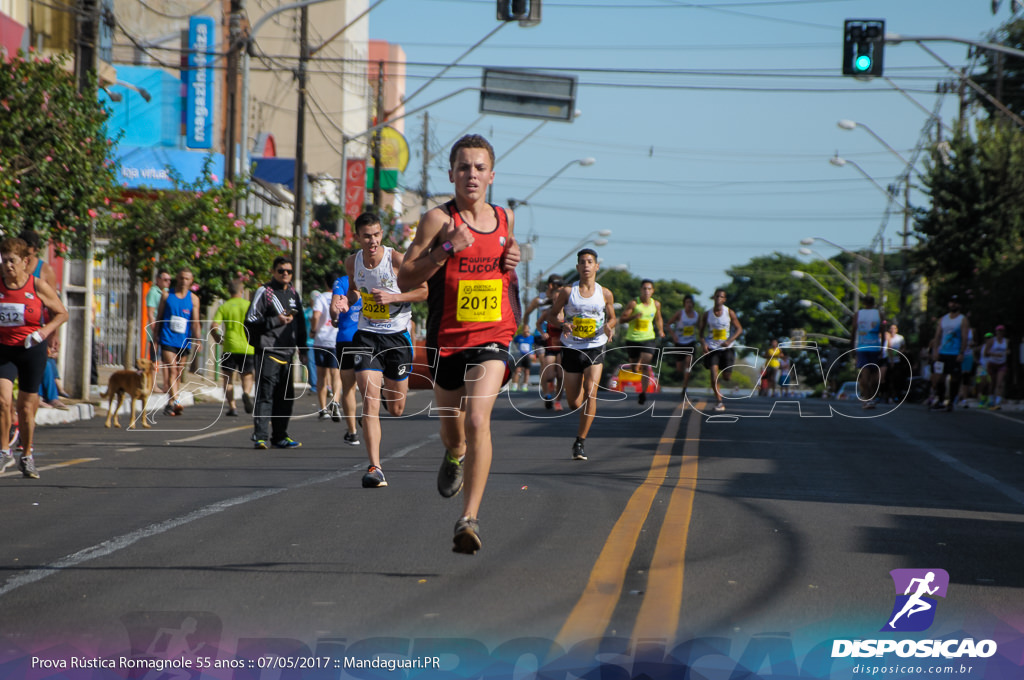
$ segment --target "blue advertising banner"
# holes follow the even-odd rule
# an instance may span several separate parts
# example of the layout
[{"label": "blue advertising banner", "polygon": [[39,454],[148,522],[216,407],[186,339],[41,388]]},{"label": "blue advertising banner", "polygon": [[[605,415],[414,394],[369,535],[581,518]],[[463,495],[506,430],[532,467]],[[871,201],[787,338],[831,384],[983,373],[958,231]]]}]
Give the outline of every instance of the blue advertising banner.
[{"label": "blue advertising banner", "polygon": [[213,129],[213,105],[214,85],[212,64],[214,58],[215,36],[215,20],[211,17],[191,16],[189,23],[188,44],[189,56],[188,61],[189,69],[186,80],[186,145],[190,148],[208,149],[212,147]]}]

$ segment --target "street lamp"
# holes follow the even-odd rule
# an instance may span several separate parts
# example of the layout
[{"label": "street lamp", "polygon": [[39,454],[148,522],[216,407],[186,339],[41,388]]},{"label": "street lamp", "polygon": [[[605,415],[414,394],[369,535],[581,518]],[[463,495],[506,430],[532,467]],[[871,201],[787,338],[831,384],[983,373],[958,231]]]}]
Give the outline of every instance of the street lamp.
[{"label": "street lamp", "polygon": [[820,237],[808,237],[800,240],[800,244],[806,246],[813,245],[815,241],[820,241],[828,244],[838,249],[863,263],[867,264],[869,267],[872,263],[871,260],[863,255],[845,248],[827,239]]},{"label": "street lamp", "polygon": [[825,287],[815,278],[811,274],[798,270],[792,270],[791,274],[794,278],[801,279],[807,278],[816,286],[828,297],[845,311],[848,315],[852,316],[855,313]]},{"label": "street lamp", "polygon": [[854,311],[858,311],[859,307],[861,292],[858,284],[851,280],[837,267],[828,259],[821,254],[809,248],[800,248],[798,252],[802,255],[809,256],[816,255],[827,265],[828,265],[839,278],[851,288],[855,296]]},{"label": "street lamp", "polygon": [[847,119],[842,119],[837,122],[838,127],[845,130],[853,130],[859,127],[863,129],[871,135],[887,149],[904,163],[904,165],[909,166],[909,162],[897,151],[882,138],[878,135],[868,126],[862,123]]},{"label": "street lamp", "polygon": [[829,310],[818,302],[807,299],[802,299],[798,301],[800,307],[807,309],[814,307],[818,309],[822,312],[827,315],[830,320],[840,328],[843,332],[848,333],[847,327],[843,325],[841,321],[834,316]]},{"label": "street lamp", "polygon": [[868,180],[886,196],[888,200],[899,206],[902,211],[907,212],[906,206],[895,199],[894,195],[888,190],[881,185],[855,162],[851,160],[840,157],[836,154],[828,160],[833,165],[837,167],[842,167],[849,165],[855,168],[862,176]]},{"label": "street lamp", "polygon": [[553,174],[546,180],[523,199],[519,200],[512,198],[508,199],[509,206],[514,209],[520,205],[528,205],[529,200],[569,168],[575,164],[585,167],[591,166],[596,163],[596,159],[592,157],[577,159],[567,163]]}]

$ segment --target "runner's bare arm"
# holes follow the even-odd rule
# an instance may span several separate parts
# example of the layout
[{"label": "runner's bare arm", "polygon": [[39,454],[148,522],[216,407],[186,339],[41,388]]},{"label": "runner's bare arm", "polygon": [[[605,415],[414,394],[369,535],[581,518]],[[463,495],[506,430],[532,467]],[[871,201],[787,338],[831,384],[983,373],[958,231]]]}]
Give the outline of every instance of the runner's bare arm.
[{"label": "runner's bare arm", "polygon": [[40,329],[40,333],[45,339],[50,338],[61,324],[65,323],[68,319],[69,315],[54,287],[43,279],[37,277],[36,282],[36,290],[37,294],[50,314],[47,323]]},{"label": "runner's bare arm", "polygon": [[729,339],[726,345],[731,346],[736,341],[743,332],[743,328],[734,310],[729,309],[731,322],[736,329]]},{"label": "runner's bare arm", "polygon": [[447,261],[449,254],[442,246],[445,241],[450,242],[452,252],[459,252],[473,244],[472,234],[465,224],[455,228],[454,222],[445,210],[439,207],[429,211],[422,217],[413,242],[405,254],[398,275],[399,288],[403,291],[409,291],[427,282]]},{"label": "runner's bare arm", "polygon": [[665,337],[664,324],[661,308],[661,304],[660,301],[655,301],[656,309],[655,324],[657,329],[658,337],[663,339]]},{"label": "runner's bare arm", "polygon": [[614,297],[612,292],[607,288],[603,288],[606,306],[605,313],[606,318],[605,329],[605,334],[611,339],[618,321],[616,317],[614,306]]},{"label": "runner's bare arm", "polygon": [[[386,304],[400,302],[414,302],[426,300],[428,296],[428,284],[425,282],[419,286],[400,293],[394,293],[378,289],[373,289],[372,292],[376,302]],[[395,273],[397,276],[404,261],[404,254],[395,250],[392,254],[392,261]]]},{"label": "runner's bare arm", "polygon": [[546,321],[548,325],[548,335],[558,335],[562,323],[558,318],[568,300],[571,288],[563,287],[558,291],[552,304],[538,319],[538,326],[540,326],[542,321]]}]

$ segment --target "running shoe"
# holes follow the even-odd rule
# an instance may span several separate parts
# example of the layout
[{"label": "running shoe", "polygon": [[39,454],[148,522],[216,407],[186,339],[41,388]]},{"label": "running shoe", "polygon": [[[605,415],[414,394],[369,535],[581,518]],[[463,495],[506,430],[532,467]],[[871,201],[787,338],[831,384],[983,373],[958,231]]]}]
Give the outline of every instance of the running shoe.
[{"label": "running shoe", "polygon": [[260,450],[264,450],[268,449],[268,444],[266,440],[262,439],[256,439],[255,441],[254,448]]},{"label": "running shoe", "polygon": [[13,454],[8,452],[6,453],[0,453],[0,475],[7,470],[7,469],[15,464],[15,460]]},{"label": "running shoe", "polygon": [[646,399],[646,392],[642,391],[641,391],[638,396],[638,404],[642,405],[645,403]]},{"label": "running shoe", "polygon": [[720,400],[713,409],[717,412],[722,412],[726,410],[726,408]]},{"label": "running shoe", "polygon": [[438,474],[437,487],[440,494],[445,498],[449,498],[455,495],[461,490],[463,483],[463,469],[462,460],[455,458],[446,448],[444,458]]},{"label": "running shoe", "polygon": [[552,395],[545,394],[543,397],[545,404],[546,409],[550,410],[554,408],[553,397]]},{"label": "running shoe", "polygon": [[367,470],[362,479],[362,488],[374,488],[387,487],[388,484],[381,469],[376,466],[370,465]]},{"label": "running shoe", "polygon": [[553,407],[555,411],[562,411],[563,407],[560,399],[559,399],[555,401]]},{"label": "running shoe", "polygon": [[19,466],[20,469],[24,478],[39,479],[40,477],[36,469],[33,456],[29,455],[20,457]]},{"label": "running shoe", "polygon": [[272,442],[272,446],[275,448],[286,449],[297,448],[302,446],[301,442],[296,441],[290,437],[286,437],[280,440]]},{"label": "running shoe", "polygon": [[176,415],[174,410],[174,406],[172,402],[168,401],[165,405],[164,409],[162,411],[164,415],[172,416]]},{"label": "running shoe", "polygon": [[226,416],[233,417],[237,417],[238,415],[236,408],[229,408],[227,412],[226,411]]},{"label": "running shoe", "polygon": [[252,414],[254,409],[254,405],[253,398],[247,393],[243,393],[242,397],[243,403],[244,408],[247,414]]},{"label": "running shoe", "polygon": [[333,422],[337,423],[341,421],[342,416],[340,404],[335,401],[329,403],[328,407],[330,411],[330,415]]},{"label": "running shoe", "polygon": [[463,517],[458,520],[455,526],[455,531],[453,541],[453,552],[472,555],[481,548],[482,544],[479,534],[479,522],[476,518]]},{"label": "running shoe", "polygon": [[344,436],[344,442],[352,446],[357,446],[361,443],[357,432],[350,433],[346,433]]},{"label": "running shoe", "polygon": [[572,460],[588,460],[584,450],[584,440],[578,437],[577,436],[572,448]]},{"label": "running shoe", "polygon": [[173,406],[173,415],[178,416],[183,414],[184,407],[179,403],[175,402]]},{"label": "running shoe", "polygon": [[1001,410],[1001,404],[994,404],[988,407],[991,410]]},{"label": "running shoe", "polygon": [[330,413],[328,408],[324,408],[319,411],[318,416],[318,420],[322,421],[326,420],[330,417]]}]

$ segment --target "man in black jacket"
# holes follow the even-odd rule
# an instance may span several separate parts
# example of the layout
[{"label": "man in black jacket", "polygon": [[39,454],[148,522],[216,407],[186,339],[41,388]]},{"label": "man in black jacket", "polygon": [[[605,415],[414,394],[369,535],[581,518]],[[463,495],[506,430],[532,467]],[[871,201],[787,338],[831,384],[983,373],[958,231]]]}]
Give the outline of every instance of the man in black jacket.
[{"label": "man in black jacket", "polygon": [[291,283],[294,272],[292,259],[279,255],[273,262],[271,281],[257,289],[253,296],[244,324],[249,336],[249,342],[255,349],[258,365],[254,417],[254,440],[256,449],[268,449],[268,443],[275,448],[295,448],[302,445],[288,435],[287,430],[293,407],[294,389],[291,372],[295,351],[299,350],[301,364],[306,365],[306,329],[301,298]]}]

